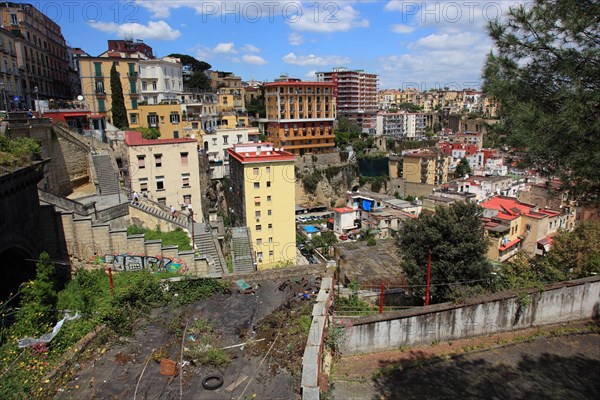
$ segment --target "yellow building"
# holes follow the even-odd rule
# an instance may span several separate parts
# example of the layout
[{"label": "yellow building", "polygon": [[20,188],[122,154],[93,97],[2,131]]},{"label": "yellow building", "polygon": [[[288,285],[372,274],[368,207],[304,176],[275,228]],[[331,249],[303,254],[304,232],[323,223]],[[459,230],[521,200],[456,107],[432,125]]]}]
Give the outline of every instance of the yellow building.
[{"label": "yellow building", "polygon": [[112,93],[110,83],[110,71],[113,65],[116,64],[116,69],[120,76],[125,104],[128,114],[129,123],[132,124],[130,111],[138,109],[138,101],[140,97],[140,90],[138,82],[139,62],[139,58],[103,57],[80,57],[80,68],[81,84],[83,95],[89,107],[94,114],[101,114],[105,116],[112,122],[112,117],[110,112],[112,105]]},{"label": "yellow building", "polygon": [[230,172],[233,194],[234,192],[231,216],[234,226],[247,226],[251,234],[254,254],[258,269],[267,269],[282,266],[296,266],[295,205],[295,186],[294,157],[291,153],[273,148],[271,143],[249,143],[245,144],[237,144],[228,150],[230,162]]},{"label": "yellow building", "polygon": [[448,179],[448,169],[451,161],[451,157],[446,157],[435,151],[425,150],[419,150],[414,152],[403,154],[403,177],[407,182],[414,183],[422,183],[432,185],[438,185],[447,183]]},{"label": "yellow building", "polygon": [[128,111],[128,115],[131,128],[143,127],[150,128],[155,128],[159,130],[161,139],[176,138],[199,138],[202,133],[200,121],[188,121],[184,116],[182,107],[176,99],[169,102],[165,102],[162,104],[139,105],[137,109]]},{"label": "yellow building", "polygon": [[[2,73],[0,77],[0,110],[10,111],[12,107],[17,107],[24,104],[25,100],[23,91],[23,87],[17,64],[16,39],[7,29],[0,28],[0,70]],[[31,103],[27,102],[29,108]],[[15,97],[18,101],[14,101]]]},{"label": "yellow building", "polygon": [[202,206],[201,201],[202,195],[200,186],[197,144],[196,140],[183,138],[177,139],[161,139],[151,140],[143,139],[140,132],[132,131],[127,131],[125,142],[127,147],[128,163],[128,173],[132,190],[149,199],[180,210],[191,204],[195,214],[196,222],[202,222]]},{"label": "yellow building", "polygon": [[275,82],[264,85],[266,108],[266,133],[276,147],[283,147],[292,154],[296,155],[327,153],[333,152],[335,147],[334,138],[334,123],[337,113],[334,92],[335,84],[330,82],[305,82],[295,79]]},{"label": "yellow building", "polygon": [[220,112],[233,111],[241,112],[245,112],[245,90],[241,86],[236,88],[221,88],[218,93],[219,103],[218,102]]}]

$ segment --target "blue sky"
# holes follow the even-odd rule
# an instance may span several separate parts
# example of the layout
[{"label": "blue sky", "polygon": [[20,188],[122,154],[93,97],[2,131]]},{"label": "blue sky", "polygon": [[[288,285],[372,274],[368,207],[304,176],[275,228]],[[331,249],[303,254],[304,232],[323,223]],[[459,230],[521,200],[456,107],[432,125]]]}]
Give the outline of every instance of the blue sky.
[{"label": "blue sky", "polygon": [[492,46],[485,29],[486,22],[498,16],[518,1],[407,1],[401,0],[375,1],[371,0],[307,2],[282,0],[262,1],[137,0],[133,1],[107,1],[49,2],[31,3],[59,23],[68,43],[74,47],[80,47],[92,55],[97,55],[106,50],[106,40],[127,38],[142,39],[153,48],[157,56],[178,53],[190,54],[211,64],[214,69],[234,72],[246,80],[252,79],[271,81],[283,73],[309,81],[315,71],[326,71],[338,65],[380,74],[380,88],[403,88],[417,86],[423,90],[447,86],[458,89],[479,86],[482,66]]}]

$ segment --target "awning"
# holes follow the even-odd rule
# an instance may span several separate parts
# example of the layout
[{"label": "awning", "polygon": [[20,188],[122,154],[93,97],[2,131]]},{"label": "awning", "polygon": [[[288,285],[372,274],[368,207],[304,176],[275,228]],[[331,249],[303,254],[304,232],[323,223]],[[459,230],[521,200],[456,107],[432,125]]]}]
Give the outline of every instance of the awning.
[{"label": "awning", "polygon": [[542,246],[545,252],[547,252],[550,250],[552,243],[552,238],[547,236],[538,241],[537,243]]},{"label": "awning", "polygon": [[521,239],[523,238],[518,238],[511,241],[507,244],[504,246],[500,246],[499,250],[502,251],[503,251],[514,246],[523,240]]}]

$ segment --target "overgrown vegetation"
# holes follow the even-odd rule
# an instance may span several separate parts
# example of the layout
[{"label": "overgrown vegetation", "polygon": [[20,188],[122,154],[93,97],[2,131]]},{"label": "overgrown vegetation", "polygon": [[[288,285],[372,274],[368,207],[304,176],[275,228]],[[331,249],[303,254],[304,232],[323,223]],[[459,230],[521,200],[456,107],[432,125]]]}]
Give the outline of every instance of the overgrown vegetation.
[{"label": "overgrown vegetation", "polygon": [[143,234],[146,240],[162,240],[163,245],[170,246],[178,246],[180,250],[192,250],[191,240],[187,233],[183,229],[179,227],[172,231],[168,232],[162,232],[158,226],[155,230],[140,227],[135,225],[130,225],[127,230],[127,234],[130,235]]},{"label": "overgrown vegetation", "polygon": [[188,338],[184,351],[185,358],[193,360],[196,364],[209,365],[218,368],[222,368],[228,364],[231,360],[230,354],[226,351],[220,348],[220,344],[214,329],[214,324],[205,318],[198,318],[188,329],[186,334]]},{"label": "overgrown vegetation", "polygon": [[17,138],[12,140],[3,135],[0,135],[0,165],[11,168],[24,166],[30,163],[31,161],[40,160],[42,151],[41,147],[34,139],[26,137]]},{"label": "overgrown vegetation", "polygon": [[[47,374],[60,360],[64,353],[95,327],[106,325],[107,329],[120,335],[131,335],[134,321],[139,317],[147,314],[152,307],[163,306],[171,303],[176,306],[205,298],[217,292],[222,292],[228,286],[224,282],[211,279],[185,280],[168,284],[170,291],[165,291],[158,276],[146,271],[116,273],[113,277],[114,293],[109,289],[109,277],[104,269],[76,271],[72,279],[62,291],[57,292],[57,271],[46,253],[41,254],[37,267],[36,279],[23,284],[16,295],[21,295],[21,308],[16,311],[7,309],[10,299],[0,305],[0,310],[5,321],[13,317],[15,321],[10,327],[3,327],[0,331],[0,399],[42,399],[54,397],[49,388],[56,387],[44,379]],[[68,310],[73,315],[78,312],[81,318],[65,322],[59,333],[51,342],[21,349],[17,347],[18,339],[25,337],[38,337],[50,331],[57,320],[63,317],[62,310]]]},{"label": "overgrown vegetation", "polygon": [[307,174],[302,177],[302,182],[305,190],[310,193],[314,193],[316,191],[318,184],[321,180],[322,179],[322,175],[320,171],[319,170],[315,168],[311,172]]},{"label": "overgrown vegetation", "polygon": [[143,138],[148,140],[152,140],[160,138],[160,131],[156,128],[141,127],[137,127],[132,129],[139,132],[141,132]]}]

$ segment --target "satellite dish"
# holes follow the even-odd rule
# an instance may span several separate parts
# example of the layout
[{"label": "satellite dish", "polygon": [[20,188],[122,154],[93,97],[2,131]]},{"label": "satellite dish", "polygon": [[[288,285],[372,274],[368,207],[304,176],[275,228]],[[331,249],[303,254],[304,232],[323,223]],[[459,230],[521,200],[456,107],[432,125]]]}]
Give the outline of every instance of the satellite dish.
[{"label": "satellite dish", "polygon": [[82,95],[78,95],[77,98],[77,100],[82,101],[84,100],[84,96]]}]

